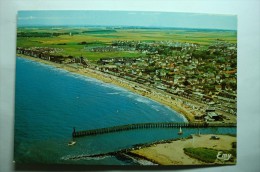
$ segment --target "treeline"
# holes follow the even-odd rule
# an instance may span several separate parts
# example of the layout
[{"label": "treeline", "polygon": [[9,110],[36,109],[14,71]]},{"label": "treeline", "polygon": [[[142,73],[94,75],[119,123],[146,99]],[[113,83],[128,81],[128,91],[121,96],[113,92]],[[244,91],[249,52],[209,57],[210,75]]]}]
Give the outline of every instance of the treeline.
[{"label": "treeline", "polygon": [[88,31],[84,31],[81,33],[95,34],[106,34],[118,32],[115,30],[86,30]]},{"label": "treeline", "polygon": [[[19,32],[18,34],[17,32],[17,37],[54,37],[62,35],[68,35],[71,33],[61,32],[63,33],[59,33],[55,32],[57,33],[43,32]],[[74,35],[79,33],[72,33]]]}]

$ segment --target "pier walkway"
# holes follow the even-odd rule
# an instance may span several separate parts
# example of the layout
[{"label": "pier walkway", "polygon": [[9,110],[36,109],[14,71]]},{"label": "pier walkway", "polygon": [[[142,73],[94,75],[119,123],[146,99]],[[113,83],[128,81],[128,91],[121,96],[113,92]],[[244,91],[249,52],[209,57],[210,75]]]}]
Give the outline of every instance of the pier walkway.
[{"label": "pier walkway", "polygon": [[180,128],[178,127],[187,128],[197,128],[216,127],[236,127],[236,124],[234,123],[189,123],[171,122],[162,122],[158,123],[141,123],[124,125],[111,127],[96,129],[80,131],[76,131],[74,127],[72,134],[73,137],[78,137],[94,135],[102,134],[107,133],[118,132],[122,131],[138,129],[153,128]]}]

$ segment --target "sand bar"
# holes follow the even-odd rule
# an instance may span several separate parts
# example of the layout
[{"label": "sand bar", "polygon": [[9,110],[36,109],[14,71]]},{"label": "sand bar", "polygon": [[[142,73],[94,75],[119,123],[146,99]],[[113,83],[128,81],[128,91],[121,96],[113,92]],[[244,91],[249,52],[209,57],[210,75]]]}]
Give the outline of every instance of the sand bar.
[{"label": "sand bar", "polygon": [[[210,139],[212,135],[192,135],[192,138],[173,141],[169,143],[162,143],[156,144],[143,148],[131,151],[131,153],[143,158],[147,160],[149,160],[157,164],[164,165],[198,165],[209,164],[204,162],[203,162],[189,156],[184,153],[183,148],[187,148],[190,147],[194,148],[201,147],[210,148],[218,150],[230,150],[232,147],[232,142],[236,142],[236,137],[227,135],[216,135],[221,139],[217,140],[212,140]],[[218,162],[217,157],[215,162],[220,164],[223,162]]]}]

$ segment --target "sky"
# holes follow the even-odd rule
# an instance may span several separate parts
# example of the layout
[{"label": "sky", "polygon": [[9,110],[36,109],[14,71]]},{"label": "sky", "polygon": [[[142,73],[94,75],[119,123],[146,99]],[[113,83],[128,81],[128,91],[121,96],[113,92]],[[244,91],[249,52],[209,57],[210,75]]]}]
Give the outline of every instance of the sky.
[{"label": "sky", "polygon": [[104,26],[131,26],[154,27],[166,27],[189,28],[195,28],[218,29],[233,30],[237,30],[237,17],[234,15],[224,15],[193,13],[184,13],[162,12],[151,12],[129,11],[61,11],[18,11],[18,26],[64,26],[62,25],[79,26],[101,25]]}]

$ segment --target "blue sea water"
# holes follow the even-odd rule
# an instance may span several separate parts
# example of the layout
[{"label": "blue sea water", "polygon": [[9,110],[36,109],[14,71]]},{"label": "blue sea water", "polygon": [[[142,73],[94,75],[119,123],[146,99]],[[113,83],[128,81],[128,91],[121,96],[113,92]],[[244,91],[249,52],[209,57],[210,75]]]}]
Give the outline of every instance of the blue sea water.
[{"label": "blue sea water", "polygon": [[[173,138],[177,137],[177,129],[152,129],[146,130],[130,131],[78,138],[76,146],[70,147],[66,144],[70,141],[73,127],[79,130],[93,129],[127,124],[147,122],[164,122],[171,121],[182,122],[187,120],[180,115],[167,107],[142,96],[138,95],[119,87],[90,78],[68,72],[64,70],[18,57],[16,63],[15,117],[15,135],[14,160],[18,163],[46,163],[99,164],[120,165],[131,164],[134,162],[127,162],[119,160],[114,157],[109,157],[101,159],[85,159],[76,161],[66,160],[66,157],[81,155],[82,154],[87,155],[108,152],[130,147],[135,144],[146,143],[158,140]],[[205,133],[235,133],[232,129],[220,129],[205,129],[200,132]],[[191,129],[185,133],[188,135],[198,131]]]}]

